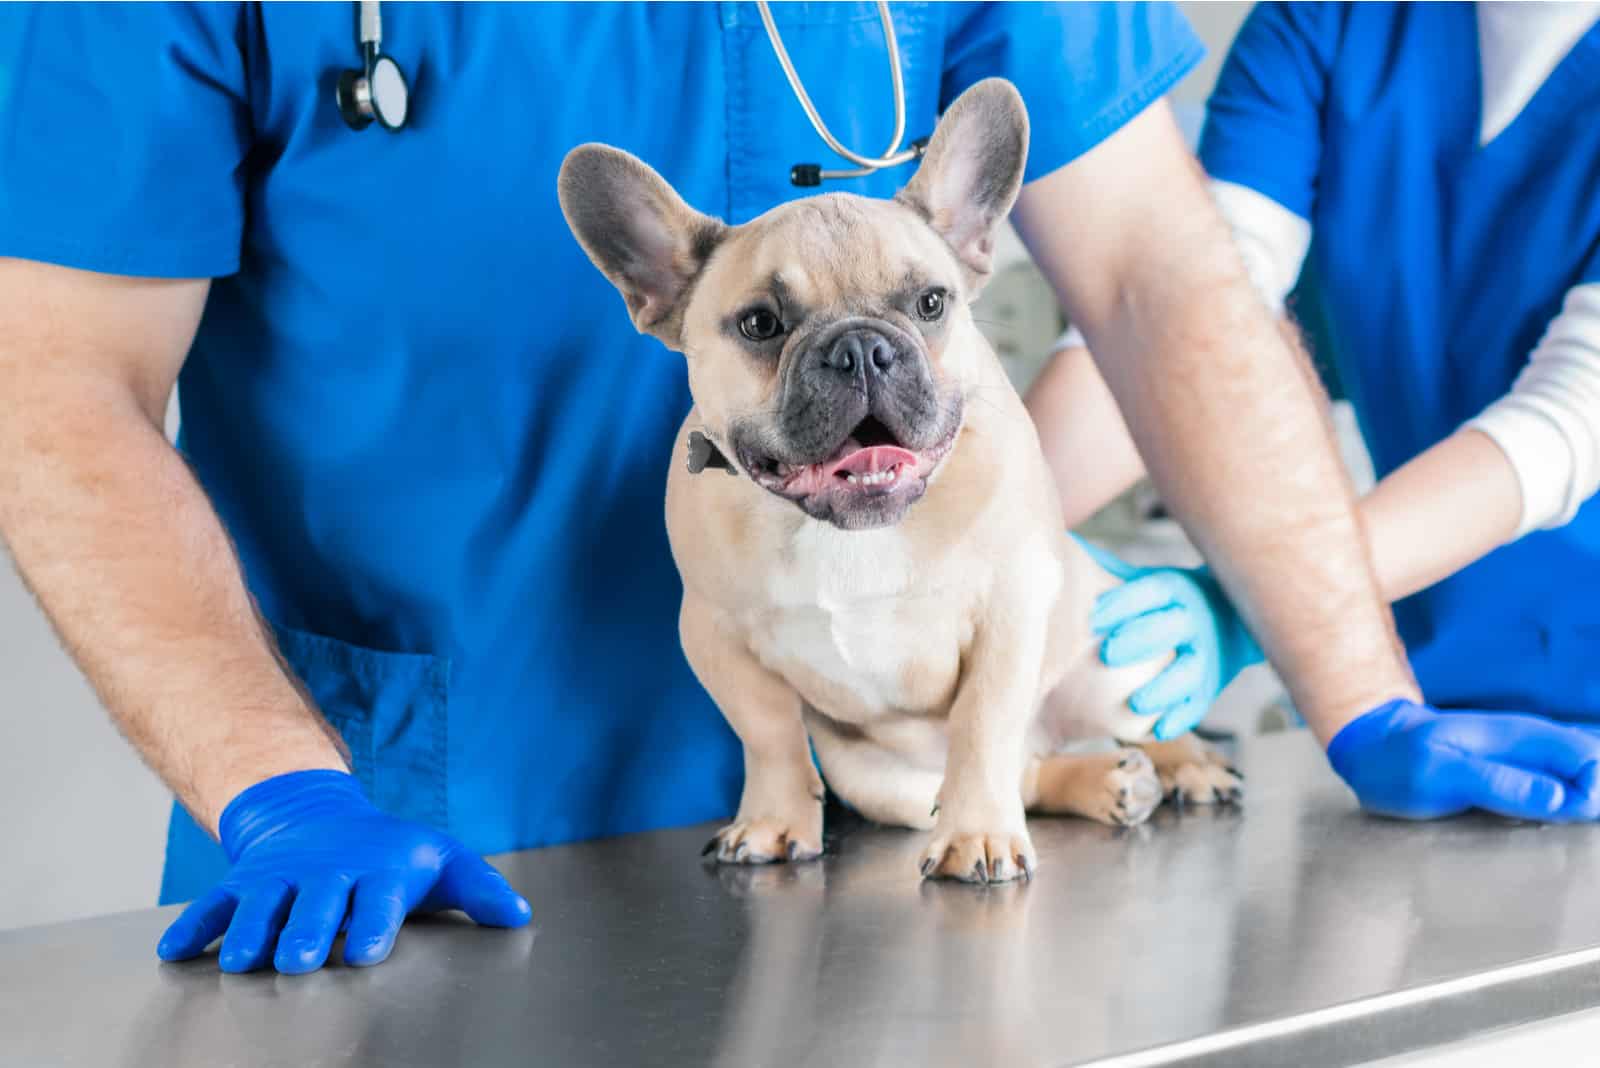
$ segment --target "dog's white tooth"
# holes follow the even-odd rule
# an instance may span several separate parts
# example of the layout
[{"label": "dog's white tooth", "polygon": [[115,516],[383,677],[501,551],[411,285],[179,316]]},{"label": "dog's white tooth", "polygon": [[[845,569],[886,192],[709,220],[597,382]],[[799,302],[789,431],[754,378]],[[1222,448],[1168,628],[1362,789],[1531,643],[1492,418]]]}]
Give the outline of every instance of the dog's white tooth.
[{"label": "dog's white tooth", "polygon": [[848,474],[847,472],[846,478],[848,483],[855,484],[857,481],[857,477],[853,474]]}]

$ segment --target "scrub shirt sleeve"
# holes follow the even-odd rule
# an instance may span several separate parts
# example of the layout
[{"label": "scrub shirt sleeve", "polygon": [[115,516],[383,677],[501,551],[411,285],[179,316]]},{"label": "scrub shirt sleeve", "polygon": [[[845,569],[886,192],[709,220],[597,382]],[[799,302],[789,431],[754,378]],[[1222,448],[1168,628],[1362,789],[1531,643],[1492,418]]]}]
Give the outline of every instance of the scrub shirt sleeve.
[{"label": "scrub shirt sleeve", "polygon": [[1198,155],[1210,178],[1254,189],[1309,222],[1313,212],[1322,152],[1322,114],[1329,74],[1343,33],[1344,5],[1315,3],[1260,3],[1245,20],[1224,64],[1209,102]]},{"label": "scrub shirt sleeve", "polygon": [[114,274],[192,278],[224,276],[238,270],[243,220],[243,164],[250,141],[244,50],[245,12],[235,4],[15,4],[0,4],[0,255]]},{"label": "scrub shirt sleeve", "polygon": [[988,77],[1005,77],[1017,87],[1028,107],[1031,127],[1025,182],[1053,172],[1100,143],[1170,89],[1204,57],[1205,49],[1177,8],[1171,3],[993,3],[950,5],[940,106],[942,112],[969,86]]}]

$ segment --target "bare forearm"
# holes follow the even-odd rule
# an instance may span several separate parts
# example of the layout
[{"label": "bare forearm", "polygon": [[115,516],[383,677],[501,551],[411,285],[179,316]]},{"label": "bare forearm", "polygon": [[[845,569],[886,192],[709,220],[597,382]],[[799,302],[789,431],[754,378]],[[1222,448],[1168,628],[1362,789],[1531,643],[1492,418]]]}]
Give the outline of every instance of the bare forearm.
[{"label": "bare forearm", "polygon": [[1076,345],[1054,355],[1029,390],[1025,402],[1037,428],[1044,454],[1059,492],[1067,527],[1076,527],[1144,476],[1143,464],[1114,399],[1086,349]]},{"label": "bare forearm", "polygon": [[[1128,421],[1163,495],[1235,596],[1313,729],[1326,741],[1350,719],[1390,696],[1415,695],[1384,601],[1372,580],[1347,474],[1338,460],[1326,416],[1326,399],[1290,332],[1276,328],[1228,253],[1169,307],[1148,309],[1127,301],[1112,322],[1103,369],[1124,403]],[[1133,345],[1164,353],[1161,373],[1133,380],[1120,357]]]},{"label": "bare forearm", "polygon": [[1380,585],[1387,600],[1396,601],[1450,576],[1513,538],[1521,509],[1521,490],[1509,461],[1489,436],[1470,428],[1454,434],[1390,474],[1362,499],[1360,507]]},{"label": "bare forearm", "polygon": [[1157,104],[1076,163],[1025,186],[1015,216],[1021,235],[1084,334],[1158,488],[1229,590],[1312,726],[1325,742],[1350,719],[1391,697],[1417,695],[1368,558],[1351,486],[1334,448],[1323,394],[1308,362],[1251,287],[1244,266],[1166,107]]},{"label": "bare forearm", "polygon": [[214,830],[221,808],[243,788],[269,775],[300,768],[344,768],[338,748],[305,696],[281,666],[244,585],[234,552],[206,498],[181,459],[130,393],[94,374],[53,370],[12,377],[7,385],[23,382],[0,414],[0,531],[61,637],[129,738],[203,825]]}]

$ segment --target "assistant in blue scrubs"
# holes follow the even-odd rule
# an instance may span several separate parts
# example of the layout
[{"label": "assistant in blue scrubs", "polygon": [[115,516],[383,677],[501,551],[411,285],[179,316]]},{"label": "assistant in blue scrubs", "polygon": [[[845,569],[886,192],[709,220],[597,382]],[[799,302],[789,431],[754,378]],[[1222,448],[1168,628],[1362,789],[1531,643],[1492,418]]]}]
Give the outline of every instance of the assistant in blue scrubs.
[{"label": "assistant in blue scrubs", "polygon": [[[1210,177],[1254,189],[1312,224],[1311,262],[1327,313],[1341,381],[1352,400],[1380,479],[1445,438],[1509,391],[1571,288],[1600,281],[1600,25],[1589,27],[1506,128],[1480,144],[1479,39],[1472,4],[1261,4],[1242,29],[1211,101],[1200,154]],[[1440,707],[1512,710],[1579,720],[1600,720],[1600,500],[1590,499],[1566,525],[1529,534],[1396,605],[1397,621],[1425,694]]]},{"label": "assistant in blue scrubs", "polygon": [[[179,384],[183,449],[238,547],[249,584],[291,664],[349,746],[360,783],[382,809],[447,830],[480,854],[723,817],[733,810],[741,778],[739,747],[682,660],[675,633],[680,591],[662,520],[664,473],[688,398],[683,360],[632,329],[620,301],[572,240],[554,196],[561,158],[581,141],[607,141],[650,161],[694,206],[738,224],[801,192],[787,181],[795,162],[832,162],[788,88],[753,4],[385,5],[384,44],[413,85],[410,125],[398,132],[348,130],[333,103],[338,72],[357,63],[351,4],[188,4],[0,6],[0,254],[122,275],[217,278]],[[912,138],[928,135],[940,110],[973,82],[997,74],[1017,83],[1034,118],[1029,180],[1066,165],[1158,98],[1197,62],[1203,49],[1170,4],[894,4]],[[783,39],[826,121],[847,145],[881,148],[893,127],[883,37],[872,3],[775,4]],[[189,900],[226,872],[217,844],[175,807],[161,901]],[[887,197],[910,177],[908,165],[831,187]]]}]

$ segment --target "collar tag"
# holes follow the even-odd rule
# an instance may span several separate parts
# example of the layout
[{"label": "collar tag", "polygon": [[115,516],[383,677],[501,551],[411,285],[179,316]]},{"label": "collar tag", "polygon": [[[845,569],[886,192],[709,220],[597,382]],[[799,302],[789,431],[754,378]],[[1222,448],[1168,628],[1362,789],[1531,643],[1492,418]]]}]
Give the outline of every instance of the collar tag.
[{"label": "collar tag", "polygon": [[737,476],[737,471],[711,440],[700,431],[691,431],[688,440],[687,470],[692,474],[698,474],[708,468],[721,468],[730,475]]}]

